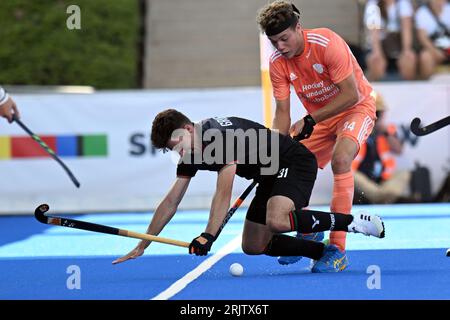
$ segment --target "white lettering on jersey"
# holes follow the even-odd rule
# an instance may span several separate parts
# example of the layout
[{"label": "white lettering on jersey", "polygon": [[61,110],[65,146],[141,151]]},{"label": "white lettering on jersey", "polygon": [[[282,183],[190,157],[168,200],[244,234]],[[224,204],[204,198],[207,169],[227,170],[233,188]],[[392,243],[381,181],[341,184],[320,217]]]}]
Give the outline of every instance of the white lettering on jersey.
[{"label": "white lettering on jersey", "polygon": [[213,119],[216,120],[219,124],[220,126],[225,127],[233,125],[233,123],[229,119],[225,117],[226,118],[220,118],[217,117]]}]

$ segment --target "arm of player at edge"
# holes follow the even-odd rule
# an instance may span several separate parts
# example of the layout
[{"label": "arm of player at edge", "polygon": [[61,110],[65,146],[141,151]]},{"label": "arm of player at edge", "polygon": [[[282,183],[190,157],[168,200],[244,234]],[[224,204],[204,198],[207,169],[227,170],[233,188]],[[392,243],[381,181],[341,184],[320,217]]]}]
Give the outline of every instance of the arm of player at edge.
[{"label": "arm of player at edge", "polygon": [[[170,189],[168,193],[157,207],[146,232],[148,234],[157,236],[164,228],[176,213],[179,204],[184,196],[189,184],[191,178],[185,177],[178,177]],[[134,259],[142,255],[147,247],[150,245],[151,241],[141,240],[136,247],[124,256],[113,261],[112,264],[117,264],[126,261],[130,259]]]},{"label": "arm of player at edge", "polygon": [[[311,116],[316,123],[323,121],[339,114],[343,112],[348,108],[354,105],[358,102],[359,98],[355,77],[353,72],[350,75],[340,82],[336,84],[340,91],[338,95],[328,104],[312,113]],[[304,120],[302,119],[292,125],[289,130],[290,135],[294,136],[298,135],[301,131],[304,125]],[[277,102],[277,109],[278,107],[278,100]]]},{"label": "arm of player at edge", "polygon": [[14,115],[18,118],[20,118],[20,114],[17,106],[15,102],[4,89],[0,85],[0,116],[6,118],[10,124],[13,120],[13,115]]}]

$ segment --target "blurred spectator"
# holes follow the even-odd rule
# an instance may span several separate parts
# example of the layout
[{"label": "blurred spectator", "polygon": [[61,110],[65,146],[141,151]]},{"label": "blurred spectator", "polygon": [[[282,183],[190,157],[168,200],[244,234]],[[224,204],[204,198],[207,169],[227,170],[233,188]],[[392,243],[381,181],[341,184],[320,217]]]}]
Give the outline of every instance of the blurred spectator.
[{"label": "blurred spectator", "polygon": [[446,0],[429,0],[417,10],[415,21],[418,32],[418,38],[422,48],[420,55],[420,77],[427,80],[435,71],[437,66],[450,63],[450,4],[448,4]]},{"label": "blurred spectator", "polygon": [[395,155],[401,155],[403,148],[403,144],[397,136],[395,125],[386,125],[384,117],[386,106],[384,100],[380,94],[376,95],[376,109],[377,119],[374,129],[364,145],[362,145],[360,150],[351,167],[354,171],[355,183],[355,192],[354,203],[361,203],[361,199],[366,200],[362,202],[377,203],[393,203],[398,201],[400,197],[409,196],[404,194],[405,190],[409,191],[411,176],[410,171],[397,171]]},{"label": "blurred spectator", "polygon": [[450,202],[450,171],[449,171],[440,188],[433,200],[435,202]]},{"label": "blurred spectator", "polygon": [[20,117],[18,109],[14,101],[13,100],[4,89],[0,86],[0,116],[4,117],[5,118],[11,123],[13,120],[13,114],[16,114],[18,118]]},{"label": "blurred spectator", "polygon": [[364,22],[366,29],[366,44],[368,52],[366,57],[367,73],[368,80],[374,81],[382,79],[385,75],[387,70],[393,70],[397,69],[403,79],[410,80],[415,79],[417,71],[417,55],[413,48],[414,41],[413,22],[414,9],[410,0],[369,0],[366,5],[364,15]]}]

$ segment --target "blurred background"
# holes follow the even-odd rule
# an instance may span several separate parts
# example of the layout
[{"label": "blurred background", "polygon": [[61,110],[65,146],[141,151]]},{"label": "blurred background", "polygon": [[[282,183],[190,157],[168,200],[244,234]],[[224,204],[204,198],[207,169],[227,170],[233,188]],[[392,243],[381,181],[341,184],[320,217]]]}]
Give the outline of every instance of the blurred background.
[{"label": "blurred background", "polygon": [[[0,214],[31,213],[35,206],[43,202],[49,203],[56,212],[146,211],[154,209],[175,179],[176,157],[156,152],[151,146],[149,135],[152,120],[158,112],[169,107],[177,108],[196,120],[216,116],[242,116],[270,125],[273,105],[265,103],[264,97],[270,90],[270,86],[263,86],[267,61],[267,47],[260,35],[256,21],[256,12],[269,1],[263,0],[113,0],[77,1],[51,0],[34,1],[4,0],[0,2],[0,82],[15,100],[25,123],[48,143],[71,169],[81,182],[81,189],[75,189],[60,167],[27,138],[26,134],[15,124],[0,123]],[[394,200],[404,202],[427,202],[448,201],[448,176],[450,165],[450,135],[448,127],[425,137],[415,137],[409,130],[410,120],[419,116],[426,125],[450,114],[450,81],[448,63],[437,64],[428,78],[418,75],[407,81],[395,66],[388,62],[388,68],[372,80],[374,88],[383,98],[386,123],[396,125],[395,135],[403,147],[395,156],[397,169],[417,173],[415,183],[409,179],[403,194]],[[382,10],[371,20],[369,4],[379,4],[384,1],[328,0],[296,1],[304,28],[328,27],[335,31],[346,40],[369,79],[368,58],[373,20],[383,16]],[[215,185],[214,176],[200,173],[192,182],[180,208],[208,208]],[[331,199],[332,175],[329,167],[320,172],[312,197],[312,204],[328,205]],[[292,96],[292,119],[300,119],[306,112],[297,97]],[[237,179],[234,196],[243,191],[249,182]],[[408,1],[416,13],[427,1]],[[356,194],[355,203],[376,202]],[[416,31],[416,18],[411,15],[410,19]],[[379,23],[375,29],[383,29],[383,24]],[[446,9],[449,3],[440,1]],[[420,47],[416,52],[419,61]]]},{"label": "blurred background", "polygon": [[[260,0],[240,1],[236,0],[224,1],[190,0],[186,1],[138,0],[54,1],[43,1],[37,2],[6,0],[1,3],[2,24],[1,35],[6,42],[1,51],[2,72],[0,76],[0,82],[6,84],[37,85],[77,85],[92,86],[98,89],[171,88],[199,88],[249,86],[260,86],[258,27],[256,23],[256,11],[268,1]],[[349,0],[319,0],[315,1],[297,1],[298,6],[302,8],[302,21],[305,27],[331,27],[351,43],[360,43],[360,2]],[[75,3],[80,8],[80,29],[67,29],[66,22],[72,15],[65,10]]]}]

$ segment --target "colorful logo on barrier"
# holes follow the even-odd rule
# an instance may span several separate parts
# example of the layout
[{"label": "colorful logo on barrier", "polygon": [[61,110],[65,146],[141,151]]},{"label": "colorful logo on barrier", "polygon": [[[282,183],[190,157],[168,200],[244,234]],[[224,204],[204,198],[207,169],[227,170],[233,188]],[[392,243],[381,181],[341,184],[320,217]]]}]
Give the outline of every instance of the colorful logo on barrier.
[{"label": "colorful logo on barrier", "polygon": [[[108,155],[107,136],[103,134],[94,134],[90,135],[69,135],[47,136],[39,136],[59,157],[105,157]],[[0,160],[23,158],[36,158],[49,157],[45,150],[35,141],[31,137],[25,136],[0,136]]]}]

